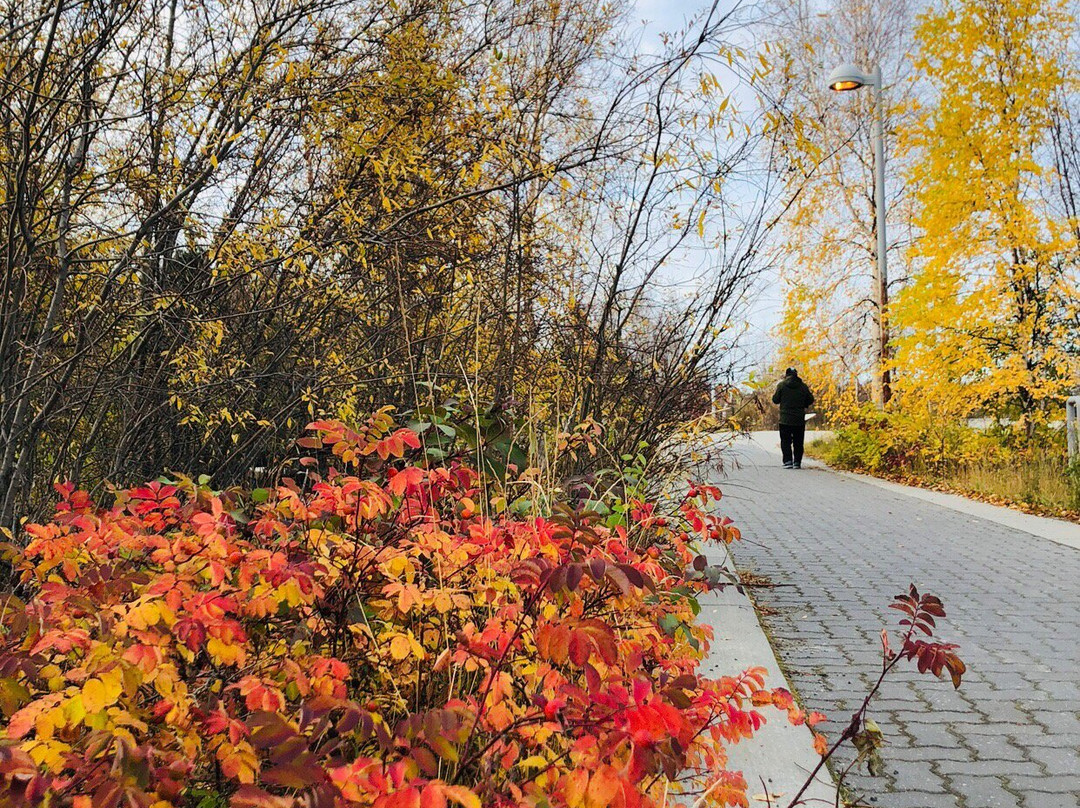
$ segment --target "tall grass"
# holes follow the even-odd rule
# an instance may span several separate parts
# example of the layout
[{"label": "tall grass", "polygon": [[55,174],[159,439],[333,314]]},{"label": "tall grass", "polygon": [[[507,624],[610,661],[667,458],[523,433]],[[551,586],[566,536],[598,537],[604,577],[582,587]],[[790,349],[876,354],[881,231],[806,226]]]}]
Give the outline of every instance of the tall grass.
[{"label": "tall grass", "polygon": [[811,442],[809,453],[838,467],[892,477],[899,477],[909,482],[947,490],[1002,504],[1014,505],[1041,513],[1066,517],[1080,521],[1080,465],[1069,466],[1064,458],[1055,456],[1027,457],[1010,462],[983,460],[942,464],[931,466],[917,459],[900,469],[870,469],[850,461],[852,456],[839,448],[834,440],[824,439]]},{"label": "tall grass", "polygon": [[1080,510],[1080,488],[1069,475],[1066,465],[1057,459],[1036,459],[1017,464],[996,464],[982,463],[959,466],[951,474],[941,475],[941,482],[956,488],[983,496],[1057,512]]}]

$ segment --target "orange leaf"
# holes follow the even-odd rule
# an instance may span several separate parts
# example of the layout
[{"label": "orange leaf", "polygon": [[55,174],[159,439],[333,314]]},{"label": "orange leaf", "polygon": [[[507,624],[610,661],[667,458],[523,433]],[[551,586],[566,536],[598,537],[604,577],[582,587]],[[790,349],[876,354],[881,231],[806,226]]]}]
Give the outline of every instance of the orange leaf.
[{"label": "orange leaf", "polygon": [[622,781],[609,766],[602,766],[591,776],[585,795],[585,808],[606,808],[616,802],[616,798],[622,792]]},{"label": "orange leaf", "polygon": [[815,751],[820,755],[825,755],[828,750],[828,745],[826,737],[820,733],[815,733],[813,743]]}]

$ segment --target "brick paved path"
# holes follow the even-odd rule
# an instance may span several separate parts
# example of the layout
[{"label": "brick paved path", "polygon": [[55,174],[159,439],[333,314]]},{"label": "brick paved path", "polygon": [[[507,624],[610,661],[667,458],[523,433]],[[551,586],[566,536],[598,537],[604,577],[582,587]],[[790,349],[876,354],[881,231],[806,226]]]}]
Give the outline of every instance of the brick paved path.
[{"label": "brick paved path", "polygon": [[1080,551],[927,502],[820,469],[786,470],[759,448],[741,447],[742,465],[724,483],[724,511],[738,522],[747,540],[735,549],[737,563],[786,586],[755,591],[778,653],[805,705],[836,718],[824,727],[837,733],[856,706],[856,699],[876,677],[880,664],[880,627],[894,624],[898,612],[885,608],[893,596],[912,583],[943,598],[948,615],[940,624],[942,638],[958,642],[969,670],[958,692],[947,682],[905,668],[894,676],[871,711],[887,737],[885,777],[871,778],[863,774],[847,780],[866,805],[899,808],[1078,808],[1080,796]]}]

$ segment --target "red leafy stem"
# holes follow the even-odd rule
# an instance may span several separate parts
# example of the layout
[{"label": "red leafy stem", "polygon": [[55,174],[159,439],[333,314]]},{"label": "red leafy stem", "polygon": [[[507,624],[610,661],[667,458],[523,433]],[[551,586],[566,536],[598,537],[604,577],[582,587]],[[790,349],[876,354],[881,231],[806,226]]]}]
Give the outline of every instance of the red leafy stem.
[{"label": "red leafy stem", "polygon": [[[902,612],[904,616],[898,623],[904,631],[900,652],[893,651],[890,647],[887,630],[882,629],[882,669],[878,678],[835,742],[828,748],[788,806],[794,808],[822,768],[843,744],[855,738],[862,730],[869,705],[878,692],[886,677],[901,659],[916,660],[919,673],[931,672],[940,678],[947,669],[955,689],[959,687],[966,666],[955,652],[957,645],[932,641],[937,618],[944,618],[946,613],[941,600],[933,595],[921,594],[912,583],[907,593],[896,595],[889,607]],[[928,639],[916,638],[918,631]]]}]

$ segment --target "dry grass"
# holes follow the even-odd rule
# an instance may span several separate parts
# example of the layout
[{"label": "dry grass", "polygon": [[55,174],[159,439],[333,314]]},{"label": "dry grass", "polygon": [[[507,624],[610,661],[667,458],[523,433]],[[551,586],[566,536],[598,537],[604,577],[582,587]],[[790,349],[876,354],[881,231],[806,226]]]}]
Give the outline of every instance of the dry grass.
[{"label": "dry grass", "polygon": [[988,499],[1026,506],[1032,509],[1056,514],[1076,517],[1076,511],[1080,509],[1080,494],[1075,483],[1071,483],[1063,463],[1055,460],[1035,460],[1013,465],[970,464],[959,467],[952,473],[935,480],[949,487]]},{"label": "dry grass", "polygon": [[[959,464],[945,471],[925,468],[910,468],[901,473],[880,472],[876,475],[908,484],[956,493],[995,504],[1012,506],[1028,512],[1068,519],[1080,522],[1080,480],[1069,477],[1064,459],[1054,457],[1027,460],[1013,464],[982,462]],[[827,454],[827,441],[815,441],[808,448],[808,454],[820,458]],[[875,473],[862,469],[855,469],[864,473]]]}]

